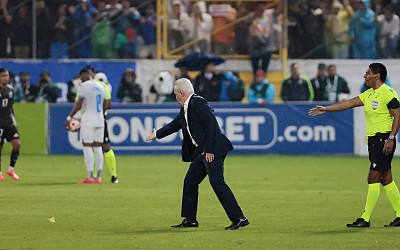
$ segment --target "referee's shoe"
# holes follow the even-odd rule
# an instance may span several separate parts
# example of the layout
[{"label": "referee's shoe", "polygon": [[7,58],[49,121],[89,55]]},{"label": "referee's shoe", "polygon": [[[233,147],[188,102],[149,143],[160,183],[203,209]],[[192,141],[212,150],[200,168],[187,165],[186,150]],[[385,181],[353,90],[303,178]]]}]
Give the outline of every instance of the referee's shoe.
[{"label": "referee's shoe", "polygon": [[370,227],[370,222],[365,221],[363,218],[358,218],[356,221],[350,224],[347,224],[347,227],[354,228],[363,228]]},{"label": "referee's shoe", "polygon": [[386,227],[399,227],[400,225],[400,217],[398,217],[392,222],[391,222],[387,225],[384,226]]}]

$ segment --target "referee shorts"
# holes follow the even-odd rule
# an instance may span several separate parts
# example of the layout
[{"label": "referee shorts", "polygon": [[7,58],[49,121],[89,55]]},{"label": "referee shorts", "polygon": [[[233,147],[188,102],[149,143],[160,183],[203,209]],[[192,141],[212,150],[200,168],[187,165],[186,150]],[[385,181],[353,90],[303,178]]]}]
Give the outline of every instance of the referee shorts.
[{"label": "referee shorts", "polygon": [[105,118],[104,120],[104,130],[103,143],[110,143],[109,135],[108,130],[107,120]]},{"label": "referee shorts", "polygon": [[387,171],[391,168],[391,164],[396,147],[396,143],[394,143],[393,151],[388,155],[384,155],[383,151],[384,145],[389,136],[390,132],[386,132],[388,133],[378,133],[374,136],[369,136],[368,139],[368,148],[370,164],[370,170],[374,170],[376,171],[383,172]]}]

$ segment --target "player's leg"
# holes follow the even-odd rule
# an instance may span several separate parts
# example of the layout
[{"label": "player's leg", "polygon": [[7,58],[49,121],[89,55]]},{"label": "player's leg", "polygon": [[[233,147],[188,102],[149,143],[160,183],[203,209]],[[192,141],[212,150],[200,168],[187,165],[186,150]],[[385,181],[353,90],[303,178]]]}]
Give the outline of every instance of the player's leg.
[{"label": "player's leg", "polygon": [[86,178],[80,183],[84,184],[89,183],[87,184],[93,183],[95,182],[93,174],[94,166],[94,158],[93,147],[95,132],[95,128],[91,127],[88,127],[83,125],[81,128],[82,145],[84,160],[87,172],[87,178]]},{"label": "player's leg", "polygon": [[119,181],[117,175],[116,158],[114,153],[110,146],[110,143],[108,129],[107,121],[105,119],[104,133],[104,137],[103,141],[102,148],[104,155],[104,160],[110,172],[111,178],[111,182],[115,184],[119,183]]},{"label": "player's leg", "polygon": [[97,168],[97,172],[95,180],[96,183],[101,183],[101,174],[103,169],[103,165],[104,159],[102,149],[102,144],[104,132],[104,128],[102,127],[98,127],[100,128],[96,128],[95,132],[95,136],[93,146],[93,150],[96,168]]},{"label": "player's leg", "polygon": [[5,137],[12,145],[12,149],[10,157],[10,164],[8,169],[6,173],[14,180],[20,180],[19,176],[15,173],[15,169],[14,168],[19,155],[21,144],[19,136],[19,134],[16,127],[15,126],[12,126],[5,128],[4,133]]},{"label": "player's leg", "polygon": [[400,196],[398,188],[393,179],[391,168],[387,171],[382,173],[381,180],[382,185],[384,185],[384,188],[390,202],[392,206],[395,211],[396,217],[394,221],[384,226],[391,226],[396,227],[400,226]]}]

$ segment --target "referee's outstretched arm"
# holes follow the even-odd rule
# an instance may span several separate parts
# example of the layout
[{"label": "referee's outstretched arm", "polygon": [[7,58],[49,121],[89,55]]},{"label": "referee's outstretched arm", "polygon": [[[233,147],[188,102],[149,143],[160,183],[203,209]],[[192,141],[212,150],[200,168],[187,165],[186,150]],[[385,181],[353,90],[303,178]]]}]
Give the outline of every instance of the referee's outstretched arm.
[{"label": "referee's outstretched arm", "polygon": [[316,106],[316,107],[309,110],[309,115],[314,116],[320,115],[325,113],[328,112],[332,112],[344,110],[356,107],[363,106],[363,104],[359,96],[358,96],[351,99],[336,103],[326,107],[324,106]]}]

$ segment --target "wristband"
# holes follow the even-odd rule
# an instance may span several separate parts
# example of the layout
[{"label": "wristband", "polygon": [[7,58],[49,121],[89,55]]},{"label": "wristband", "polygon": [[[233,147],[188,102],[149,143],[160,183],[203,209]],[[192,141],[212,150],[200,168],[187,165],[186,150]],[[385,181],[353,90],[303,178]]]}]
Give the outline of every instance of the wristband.
[{"label": "wristband", "polygon": [[67,116],[66,120],[69,121],[73,118],[71,116]]}]

